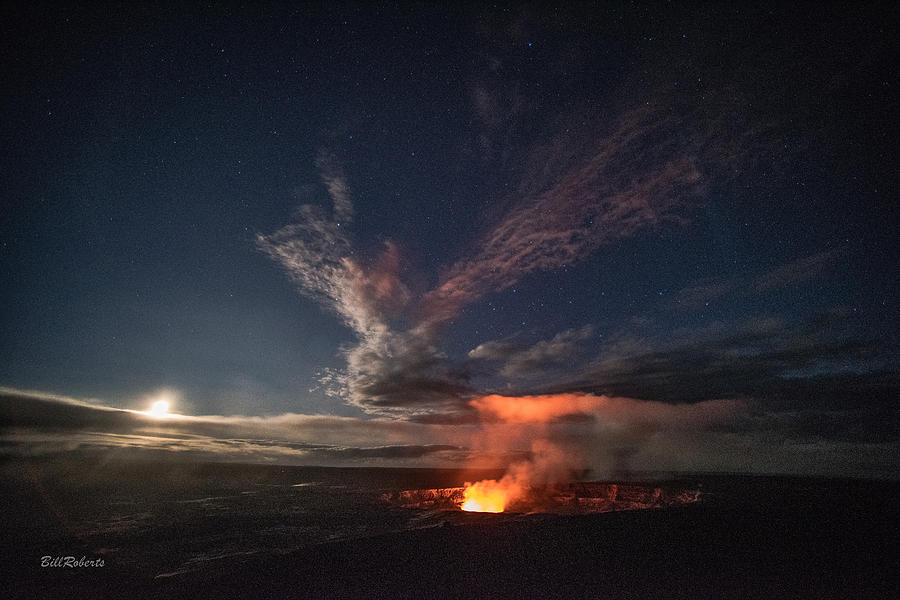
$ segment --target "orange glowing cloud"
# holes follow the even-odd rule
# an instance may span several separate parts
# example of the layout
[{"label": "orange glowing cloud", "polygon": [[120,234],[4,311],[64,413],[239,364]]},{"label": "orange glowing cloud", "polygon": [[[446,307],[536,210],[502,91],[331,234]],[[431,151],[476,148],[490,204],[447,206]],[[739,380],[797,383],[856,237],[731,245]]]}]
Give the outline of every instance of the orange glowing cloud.
[{"label": "orange glowing cloud", "polygon": [[619,397],[598,396],[584,393],[560,393],[556,394],[519,396],[488,395],[475,398],[469,402],[486,420],[512,424],[546,424],[569,416],[592,415],[600,422],[620,425],[663,426],[671,428],[695,427],[724,422],[747,409],[746,402],[734,399],[710,400],[691,404],[675,405],[662,402]]},{"label": "orange glowing cloud", "polygon": [[608,399],[604,397],[578,393],[562,393],[558,394],[523,396],[514,397],[492,394],[473,399],[469,404],[485,417],[509,423],[544,423],[572,415],[596,412]]},{"label": "orange glowing cloud", "polygon": [[500,480],[485,480],[465,486],[462,510],[480,512],[528,511],[532,509],[531,497],[544,486],[566,481],[585,466],[590,444],[574,443],[572,439],[560,438],[558,428],[565,417],[589,415],[593,420],[588,429],[599,435],[600,431],[613,452],[616,447],[629,449],[659,431],[677,435],[678,431],[689,432],[724,423],[736,415],[746,411],[746,404],[737,400],[716,400],[680,405],[629,398],[600,396],[583,393],[560,393],[543,395],[507,396],[495,394],[476,397],[469,402],[484,419],[484,440],[489,448],[520,448],[523,440],[531,438],[531,451],[527,458],[509,465],[506,473]]}]

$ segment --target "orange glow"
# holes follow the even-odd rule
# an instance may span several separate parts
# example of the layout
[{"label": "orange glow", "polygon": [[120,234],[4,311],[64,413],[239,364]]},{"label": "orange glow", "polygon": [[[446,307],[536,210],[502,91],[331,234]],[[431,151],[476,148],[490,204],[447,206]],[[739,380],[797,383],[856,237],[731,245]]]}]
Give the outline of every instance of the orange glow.
[{"label": "orange glow", "polygon": [[738,400],[710,400],[689,405],[673,405],[662,402],[579,393],[561,393],[544,395],[504,396],[495,394],[476,397],[468,403],[486,418],[509,424],[549,424],[558,419],[570,416],[589,415],[604,423],[617,423],[627,426],[653,424],[703,424],[722,421],[747,408],[745,402]]},{"label": "orange glow", "polygon": [[563,393],[559,394],[512,397],[493,394],[479,397],[469,403],[481,413],[488,415],[507,423],[545,423],[564,416],[580,413],[589,413],[595,411],[606,401],[606,397],[577,393]]},{"label": "orange glow", "polygon": [[483,480],[474,484],[466,483],[464,493],[464,501],[461,507],[463,511],[502,513],[514,504],[516,510],[528,507],[533,486],[544,486],[568,480],[571,474],[571,469],[575,459],[567,455],[565,451],[545,440],[539,439],[532,443],[530,459],[510,464],[505,475],[499,480]]},{"label": "orange glow", "polygon": [[522,486],[517,483],[509,477],[505,477],[499,481],[493,480],[485,480],[472,484],[467,483],[464,492],[464,501],[460,508],[464,511],[498,513],[503,512],[509,504],[519,498],[523,491]]}]

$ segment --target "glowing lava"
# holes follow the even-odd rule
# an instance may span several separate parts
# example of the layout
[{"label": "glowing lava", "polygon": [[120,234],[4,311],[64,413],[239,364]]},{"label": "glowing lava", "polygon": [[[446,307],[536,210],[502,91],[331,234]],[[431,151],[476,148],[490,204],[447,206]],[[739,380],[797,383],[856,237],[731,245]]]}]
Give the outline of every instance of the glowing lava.
[{"label": "glowing lava", "polygon": [[495,492],[479,493],[473,492],[474,487],[469,487],[465,493],[466,498],[461,507],[462,510],[472,512],[481,512],[498,513],[503,512],[506,504],[506,496],[501,492]]},{"label": "glowing lava", "polygon": [[518,484],[509,477],[505,477],[499,481],[493,480],[484,480],[471,485],[467,483],[464,492],[464,501],[461,506],[462,511],[477,512],[499,513],[504,511],[510,503],[522,495],[522,486]]}]

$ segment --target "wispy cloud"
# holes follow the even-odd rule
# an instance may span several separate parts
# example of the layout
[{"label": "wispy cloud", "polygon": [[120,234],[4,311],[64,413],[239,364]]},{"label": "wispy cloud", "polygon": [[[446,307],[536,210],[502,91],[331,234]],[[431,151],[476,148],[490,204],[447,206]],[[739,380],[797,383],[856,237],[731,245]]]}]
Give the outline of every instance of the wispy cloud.
[{"label": "wispy cloud", "polygon": [[765,293],[798,285],[821,276],[838,261],[840,255],[839,251],[829,250],[804,256],[754,276],[740,276],[701,282],[682,289],[675,294],[670,307],[677,310],[691,310],[703,307],[714,301],[724,298],[737,299]]},{"label": "wispy cloud", "polygon": [[834,265],[839,256],[838,252],[829,250],[802,257],[760,275],[755,278],[750,282],[750,286],[754,292],[761,293],[791,285],[796,285],[821,276],[826,270]]},{"label": "wispy cloud", "polygon": [[491,361],[505,361],[499,373],[507,377],[521,377],[542,375],[546,370],[565,364],[571,365],[577,358],[581,344],[592,336],[593,328],[590,324],[578,329],[570,329],[562,331],[549,340],[542,340],[530,346],[526,347],[509,340],[492,340],[479,345],[468,353],[469,358]]},{"label": "wispy cloud", "polygon": [[[331,216],[317,206],[304,205],[296,212],[296,222],[268,235],[258,235],[257,242],[260,249],[282,265],[302,293],[316,300],[337,314],[358,337],[358,344],[344,351],[348,366],[342,371],[329,370],[323,379],[330,393],[371,412],[391,414],[392,408],[412,406],[411,396],[422,391],[422,405],[428,405],[433,400],[443,401],[448,398],[443,392],[460,389],[460,383],[444,381],[441,369],[442,355],[428,340],[415,338],[391,328],[391,317],[401,312],[409,301],[410,293],[399,277],[401,262],[398,246],[388,242],[377,259],[366,265],[356,258],[346,224],[339,221],[341,213],[352,214],[352,209],[345,185],[334,184],[334,176],[327,174],[322,177],[338,191],[331,194],[336,206]],[[337,169],[329,160],[327,169]],[[396,382],[408,384],[409,388]]]},{"label": "wispy cloud", "polygon": [[485,231],[465,257],[447,269],[436,288],[425,295],[421,309],[420,331],[427,331],[455,318],[461,309],[489,293],[506,289],[530,273],[555,269],[583,260],[603,245],[632,236],[641,230],[681,218],[684,204],[703,190],[702,177],[694,159],[689,152],[670,141],[661,144],[666,119],[647,108],[625,114],[611,133],[599,139],[588,156],[564,171],[559,177],[531,187],[536,191],[517,203],[497,224]]},{"label": "wispy cloud", "polygon": [[352,220],[354,212],[346,176],[342,168],[334,155],[324,150],[319,153],[316,162],[316,166],[320,172],[323,183],[327,189],[334,206],[334,218],[337,224],[349,224]]}]

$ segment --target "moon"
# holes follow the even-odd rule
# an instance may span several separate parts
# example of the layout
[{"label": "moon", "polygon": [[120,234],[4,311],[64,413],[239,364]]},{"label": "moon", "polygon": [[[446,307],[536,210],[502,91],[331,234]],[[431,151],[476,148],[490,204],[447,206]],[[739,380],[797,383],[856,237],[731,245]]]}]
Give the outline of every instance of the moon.
[{"label": "moon", "polygon": [[158,400],[152,404],[149,414],[152,416],[159,418],[165,417],[168,413],[169,405],[167,401],[163,400]]}]

